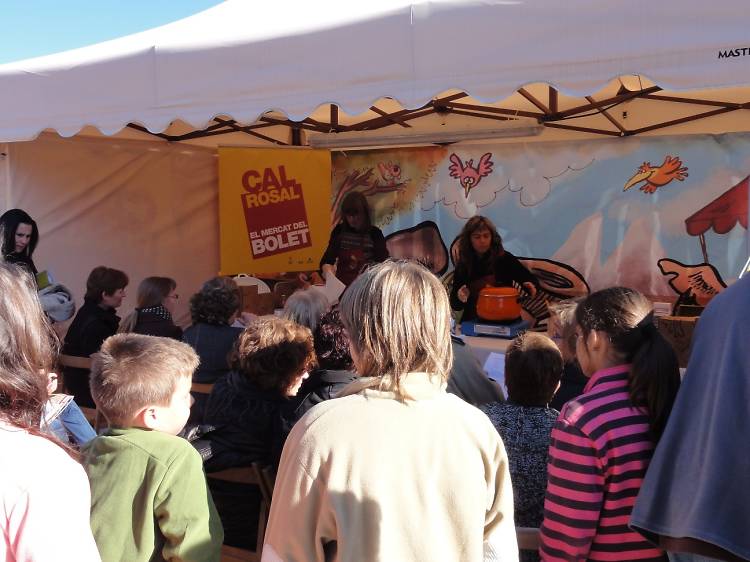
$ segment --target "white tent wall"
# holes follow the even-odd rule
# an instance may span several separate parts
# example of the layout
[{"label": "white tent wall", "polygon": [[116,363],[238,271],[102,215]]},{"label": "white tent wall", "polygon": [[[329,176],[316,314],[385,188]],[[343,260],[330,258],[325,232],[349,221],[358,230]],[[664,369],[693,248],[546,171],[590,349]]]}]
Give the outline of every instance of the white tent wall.
[{"label": "white tent wall", "polygon": [[41,237],[33,258],[39,269],[52,272],[56,280],[71,289],[80,307],[86,279],[93,266],[104,265],[124,270],[130,278],[127,298],[119,312],[122,317],[134,308],[137,285],[145,276],[158,275],[176,278],[180,298],[176,321],[183,325],[189,324],[188,299],[203,282],[218,272],[218,204],[216,151],[208,149],[157,142],[83,138],[65,139],[45,134],[33,141],[8,144],[1,149],[7,156],[0,158],[0,200],[5,208],[22,207],[38,222]]}]

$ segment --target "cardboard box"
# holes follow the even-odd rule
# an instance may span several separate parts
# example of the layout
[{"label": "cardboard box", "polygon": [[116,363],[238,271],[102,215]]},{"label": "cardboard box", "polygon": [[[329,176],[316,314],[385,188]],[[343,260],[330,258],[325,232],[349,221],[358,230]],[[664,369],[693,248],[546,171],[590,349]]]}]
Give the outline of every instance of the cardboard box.
[{"label": "cardboard box", "polygon": [[679,366],[683,368],[687,366],[690,353],[693,333],[699,317],[664,316],[657,318],[658,328],[660,332],[674,348],[678,358]]},{"label": "cardboard box", "polygon": [[263,293],[259,294],[257,285],[243,286],[239,285],[240,301],[240,311],[245,312],[249,312],[260,316],[265,315],[273,314],[275,306],[273,293]]}]

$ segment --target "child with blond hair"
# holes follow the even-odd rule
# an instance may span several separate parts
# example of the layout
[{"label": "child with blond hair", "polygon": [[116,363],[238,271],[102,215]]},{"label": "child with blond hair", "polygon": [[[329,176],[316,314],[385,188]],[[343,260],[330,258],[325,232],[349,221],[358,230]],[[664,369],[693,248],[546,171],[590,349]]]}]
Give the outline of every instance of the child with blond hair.
[{"label": "child with blond hair", "polygon": [[93,361],[90,379],[92,395],[98,409],[108,421],[111,428],[84,447],[84,464],[90,480],[92,497],[91,526],[103,560],[126,560],[130,562],[158,560],[207,562],[219,560],[223,531],[206,483],[200,455],[187,441],[176,436],[187,422],[191,404],[190,389],[192,376],[198,364],[197,354],[188,345],[171,339],[135,334],[118,334],[107,339]]}]

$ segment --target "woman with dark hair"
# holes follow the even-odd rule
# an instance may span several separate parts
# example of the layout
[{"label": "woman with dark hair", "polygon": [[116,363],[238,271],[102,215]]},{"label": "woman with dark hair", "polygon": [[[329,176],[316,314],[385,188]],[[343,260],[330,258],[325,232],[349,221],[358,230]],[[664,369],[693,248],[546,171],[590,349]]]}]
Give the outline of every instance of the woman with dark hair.
[{"label": "woman with dark hair", "polygon": [[335,397],[337,393],[356,378],[353,369],[353,361],[350,354],[349,339],[340,317],[339,309],[334,309],[323,315],[320,319],[314,333],[314,345],[318,366],[303,383],[295,399],[297,406],[294,411],[293,418],[298,419],[315,405]]},{"label": "woman with dark hair", "polygon": [[100,558],[89,524],[90,494],[88,479],[83,469],[57,441],[42,434],[39,428],[47,395],[48,373],[55,359],[54,335],[46,320],[28,276],[20,275],[16,269],[0,261],[0,340],[6,343],[0,346],[0,448],[3,452],[3,461],[0,467],[0,497],[3,507],[3,516],[0,520],[4,540],[0,542],[0,559],[45,561],[60,560],[75,560],[98,562]]},{"label": "woman with dark hair", "polygon": [[536,277],[527,270],[516,257],[504,249],[501,238],[494,225],[487,217],[477,215],[468,220],[459,235],[458,248],[458,256],[456,261],[450,298],[451,307],[455,310],[463,310],[462,322],[476,319],[476,307],[480,289],[489,286],[512,286],[514,282],[522,286],[532,297],[536,295],[538,284]]},{"label": "woman with dark hair", "polygon": [[366,197],[361,192],[351,192],[344,197],[341,206],[342,220],[334,229],[330,237],[328,245],[321,259],[320,268],[325,275],[329,274],[337,277],[347,286],[353,282],[366,265],[384,261],[389,255],[382,231],[371,223],[371,216]]},{"label": "woman with dark hair", "polygon": [[[213,384],[229,372],[229,355],[238,337],[242,332],[242,328],[231,326],[237,316],[240,303],[238,288],[234,280],[228,277],[215,277],[204,283],[199,291],[190,298],[190,309],[192,324],[184,332],[181,340],[193,347],[200,359],[200,364],[193,376],[194,383]],[[193,393],[194,400],[188,424],[202,423],[205,405],[208,398],[207,394]]]},{"label": "woman with dark hair", "polygon": [[[206,425],[215,428],[203,437],[210,442],[210,456],[204,464],[208,472],[258,463],[277,467],[285,439],[293,423],[290,419],[293,402],[289,399],[296,394],[315,361],[312,337],[310,330],[291,321],[270,316],[259,318],[244,330],[238,340],[230,363],[232,371],[215,384],[206,404],[204,419]],[[211,489],[225,530],[225,544],[248,549],[253,543],[259,513],[258,490],[229,483],[211,482]]]},{"label": "woman with dark hair", "polygon": [[33,253],[38,243],[39,233],[36,222],[24,211],[20,209],[12,209],[7,211],[0,216],[0,232],[2,232],[2,255],[7,263],[20,264],[27,268],[35,277],[38,272],[32,258]]},{"label": "woman with dark hair", "polygon": [[137,293],[137,304],[135,310],[122,321],[119,332],[131,332],[148,335],[173,338],[178,340],[182,339],[182,329],[174,324],[172,316],[175,311],[179,296],[176,291],[176,281],[170,277],[146,277],[139,285]]},{"label": "woman with dark hair", "polygon": [[[125,289],[129,281],[128,277],[123,271],[103,266],[98,266],[92,270],[87,279],[84,303],[78,311],[66,334],[63,353],[69,355],[87,358],[99,350],[104,340],[117,332],[121,319],[116,313],[126,295]],[[88,373],[87,369],[65,368],[64,373],[67,390],[73,394],[75,400],[80,406],[94,408],[95,405],[91,396],[88,381]]]},{"label": "woman with dark hair", "polygon": [[664,552],[652,545],[642,536],[628,527],[630,514],[656,445],[663,432],[680,384],[677,358],[670,344],[661,336],[654,323],[651,303],[637,291],[620,286],[592,293],[576,307],[576,354],[583,372],[589,379],[583,394],[565,405],[553,429],[549,454],[548,479],[540,552],[542,560],[663,560]]}]

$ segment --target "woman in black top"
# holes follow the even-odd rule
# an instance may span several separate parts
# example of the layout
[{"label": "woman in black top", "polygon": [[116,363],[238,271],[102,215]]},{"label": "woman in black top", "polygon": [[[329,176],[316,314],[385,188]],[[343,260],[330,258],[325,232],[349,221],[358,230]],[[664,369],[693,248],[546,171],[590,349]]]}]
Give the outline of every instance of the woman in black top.
[{"label": "woman in black top", "polygon": [[502,240],[493,223],[488,218],[478,215],[469,219],[459,235],[458,247],[459,253],[456,263],[450,297],[451,307],[455,310],[463,310],[462,321],[477,319],[476,308],[479,291],[486,286],[512,286],[514,282],[522,286],[532,298],[537,294],[538,280],[520,262],[517,258],[503,248]]},{"label": "woman in black top", "polygon": [[39,235],[37,224],[26,212],[20,209],[10,209],[0,216],[0,228],[2,232],[2,255],[8,263],[22,264],[36,277],[37,269],[32,259],[32,255],[38,243]]},{"label": "woman in black top", "polygon": [[341,207],[343,219],[333,230],[328,245],[320,263],[320,268],[324,274],[335,274],[347,287],[354,281],[366,265],[381,262],[387,259],[389,255],[382,231],[371,223],[369,206],[365,196],[359,192],[351,192],[344,197]]},{"label": "woman in black top", "polygon": [[[204,423],[213,429],[203,437],[210,443],[210,457],[205,462],[206,471],[210,473],[228,468],[246,466],[256,462],[277,468],[285,440],[294,423],[291,415],[295,405],[291,398],[296,395],[315,359],[312,335],[309,330],[290,321],[265,315],[249,325],[239,336],[230,363],[232,370],[215,384],[207,402],[204,415]],[[232,483],[211,481],[209,485],[223,524],[225,535],[224,544],[241,548],[250,548],[252,537],[256,536],[259,511],[259,491],[254,487]]]},{"label": "woman in black top", "polygon": [[182,338],[182,329],[175,325],[172,316],[175,310],[179,296],[176,291],[176,281],[170,277],[146,277],[139,285],[137,293],[137,305],[134,311],[122,321],[119,331],[124,332],[132,332],[140,334],[171,338],[179,340]]}]

